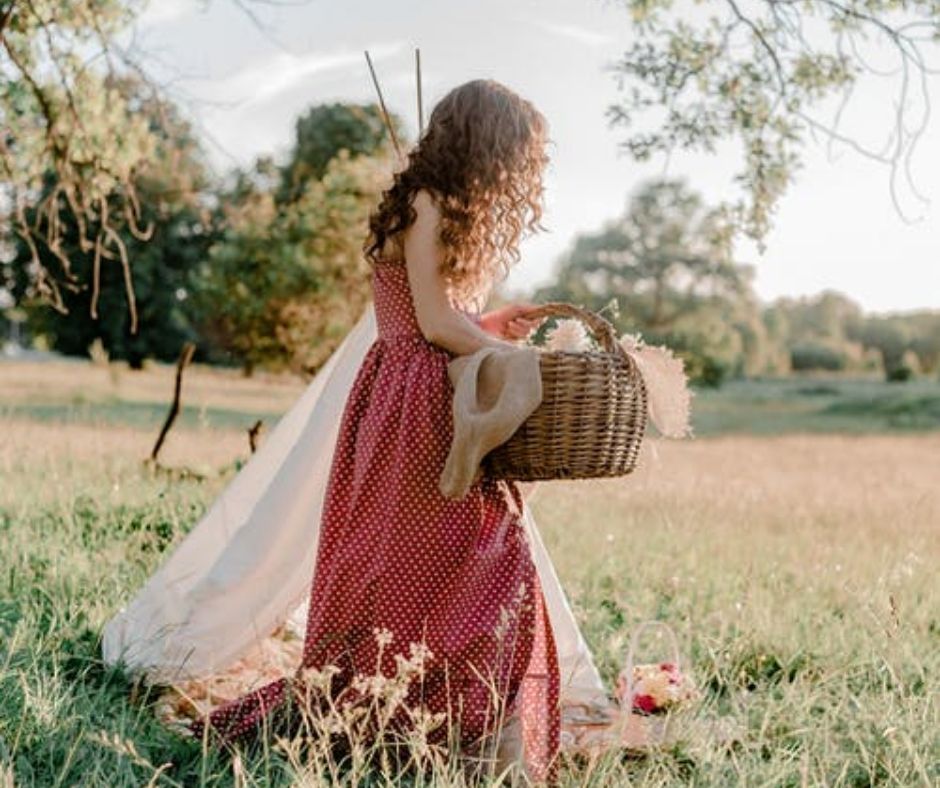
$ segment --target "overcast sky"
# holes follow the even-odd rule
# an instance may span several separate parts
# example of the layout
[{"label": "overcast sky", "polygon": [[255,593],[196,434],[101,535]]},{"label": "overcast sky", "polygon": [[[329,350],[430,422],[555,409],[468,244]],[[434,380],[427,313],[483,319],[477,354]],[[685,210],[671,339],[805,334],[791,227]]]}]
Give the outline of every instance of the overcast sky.
[{"label": "overcast sky", "polygon": [[[630,24],[621,3],[591,0],[313,0],[282,8],[253,5],[265,27],[261,31],[232,0],[213,0],[207,9],[197,0],[154,0],[139,28],[138,44],[154,57],[149,68],[173,80],[173,88],[205,136],[206,146],[220,170],[262,154],[283,155],[290,144],[294,118],[312,104],[341,100],[369,102],[375,97],[362,50],[370,50],[389,106],[416,129],[413,48],[421,48],[426,112],[451,87],[479,76],[499,80],[532,101],[548,119],[553,146],[547,184],[548,234],[526,241],[521,262],[507,281],[510,289],[523,289],[550,279],[554,263],[578,232],[594,230],[622,212],[631,191],[645,178],[661,175],[684,177],[711,201],[734,196],[733,174],[740,168],[733,148],[713,156],[681,156],[640,166],[616,150],[623,132],[609,128],[603,112],[618,97],[615,79],[605,70],[629,44]],[[821,146],[807,152],[806,165],[783,201],[763,257],[750,244],[739,244],[738,259],[756,265],[758,294],[764,298],[815,293],[828,287],[843,291],[872,311],[940,307],[940,118],[930,126],[912,166],[918,189],[932,201],[925,207],[902,193],[910,214],[923,217],[912,223],[901,218],[891,202],[887,169],[845,149],[830,157]],[[892,97],[890,86],[865,85],[850,111],[847,128],[874,145],[887,133]],[[931,91],[940,106],[940,84]]]}]

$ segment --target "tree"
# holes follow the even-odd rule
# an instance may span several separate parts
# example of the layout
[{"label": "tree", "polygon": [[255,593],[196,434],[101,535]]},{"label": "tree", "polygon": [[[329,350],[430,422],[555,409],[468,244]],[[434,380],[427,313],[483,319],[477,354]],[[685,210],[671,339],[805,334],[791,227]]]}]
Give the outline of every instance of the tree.
[{"label": "tree", "polygon": [[[359,316],[368,296],[368,268],[361,249],[368,230],[368,214],[390,179],[393,161],[391,142],[376,105],[315,105],[297,121],[294,147],[282,166],[268,158],[259,159],[251,172],[237,172],[231,190],[222,196],[225,233],[193,277],[192,288],[201,330],[213,343],[224,349],[250,374],[257,365],[310,374],[325,360]],[[401,120],[393,115],[392,123],[401,128]]]},{"label": "tree", "polygon": [[[280,200],[287,201],[297,199],[303,192],[308,182],[322,179],[329,163],[341,149],[347,150],[351,158],[363,155],[373,155],[388,144],[388,134],[380,108],[374,104],[359,104],[333,103],[313,106],[295,122],[295,141],[290,159],[283,168]],[[400,120],[392,114],[391,118],[399,138],[404,137]]]},{"label": "tree", "polygon": [[765,309],[764,321],[781,350],[789,356],[789,367],[795,371],[845,371],[863,368],[865,361],[862,345],[855,338],[864,318],[860,306],[843,294],[831,290],[809,297],[779,299]]},{"label": "tree", "polygon": [[[328,112],[310,112],[299,122],[298,139],[320,139],[317,161],[328,152],[323,140],[331,140],[334,146],[320,178],[312,177],[315,170],[304,158],[312,150],[308,145],[293,151],[283,169],[270,160],[258,161],[252,173],[238,173],[232,191],[223,198],[226,231],[194,276],[192,289],[202,332],[251,373],[254,367],[285,368],[310,375],[329,355],[358,318],[368,298],[368,268],[361,249],[368,229],[368,214],[391,177],[392,158],[390,147],[384,135],[370,154],[362,148],[363,132],[355,132],[349,144],[338,134],[314,134],[309,125],[309,118],[326,118],[328,127],[335,132],[334,118],[341,114],[333,108]],[[298,196],[286,200],[282,187],[287,182]],[[364,123],[371,123],[372,111],[360,114]]]},{"label": "tree", "polygon": [[[0,202],[9,208],[2,229],[8,239],[12,232],[28,251],[37,291],[61,312],[66,310],[63,291],[75,291],[81,283],[73,268],[74,251],[91,257],[93,277],[97,277],[103,259],[113,257],[121,262],[129,305],[134,303],[126,244],[117,229],[117,220],[136,238],[148,237],[133,179],[139,168],[153,158],[157,142],[146,118],[138,116],[115,82],[116,71],[89,66],[112,49],[111,40],[131,20],[141,4],[106,0],[75,0],[66,4],[47,0],[8,0],[0,4],[0,67],[0,169]],[[75,229],[68,250],[63,227]],[[131,331],[136,331],[137,316],[132,307],[130,314]],[[91,301],[92,314],[96,313],[96,292]]]},{"label": "tree", "polygon": [[[926,128],[930,107],[927,77],[934,73],[924,51],[940,42],[940,7],[935,0],[751,0],[712,0],[692,6],[661,0],[628,0],[636,38],[614,70],[624,97],[607,112],[612,125],[629,130],[622,146],[639,161],[680,148],[713,152],[721,140],[738,139],[744,166],[734,177],[743,191],[740,199],[725,210],[733,225],[762,244],[769,230],[773,211],[793,179],[807,142],[818,137],[885,164],[889,171],[889,187],[899,211],[898,184],[905,177],[915,196],[919,196],[911,179],[910,159]],[[884,146],[867,146],[840,127],[853,90],[863,77],[894,80],[896,99]],[[883,44],[895,61],[888,66],[868,65],[873,45]]]},{"label": "tree", "polygon": [[[93,270],[94,258],[81,253],[81,232],[70,213],[61,216],[61,249],[71,260],[77,283],[60,294],[65,313],[49,309],[40,301],[36,268],[30,265],[32,250],[21,240],[11,258],[0,269],[5,274],[0,280],[27,309],[32,333],[45,335],[52,348],[70,355],[85,355],[93,339],[99,339],[112,358],[126,359],[133,368],[139,368],[147,356],[169,361],[176,358],[183,343],[197,338],[187,311],[187,282],[193,268],[208,251],[214,231],[206,206],[211,177],[190,125],[181,118],[173,106],[152,97],[140,80],[125,77],[116,87],[122,97],[149,126],[156,141],[153,162],[135,174],[131,185],[139,200],[140,219],[151,229],[147,239],[140,239],[122,216],[111,219],[114,233],[134,265],[135,307],[140,327],[134,332],[125,304],[126,285],[122,268],[104,254],[98,271]],[[39,246],[40,272],[53,267],[50,250]],[[28,209],[25,214],[31,222],[36,209]],[[47,188],[54,188],[54,177],[48,177]],[[97,293],[87,285],[94,280]]]},{"label": "tree", "polygon": [[903,381],[911,377],[915,370],[911,369],[907,356],[911,346],[910,330],[903,320],[893,317],[871,316],[862,324],[858,336],[866,347],[874,348],[881,356],[885,375],[887,380]]},{"label": "tree", "polygon": [[664,180],[647,183],[634,194],[624,215],[597,233],[579,236],[562,269],[577,271],[577,276],[584,277],[587,291],[617,297],[635,321],[656,332],[668,330],[683,313],[704,298],[737,298],[747,290],[748,271],[731,260],[727,237],[717,215],[705,207],[700,195],[688,189],[684,182]]},{"label": "tree", "polygon": [[[147,76],[136,54],[118,43],[117,38],[143,10],[149,0],[0,0],[0,257],[9,256],[14,238],[26,247],[37,292],[57,311],[67,312],[65,293],[77,291],[88,282],[75,270],[77,254],[89,259],[92,294],[89,305],[93,318],[98,314],[98,274],[103,260],[115,258],[121,263],[130,333],[136,333],[138,320],[126,234],[142,242],[150,237],[135,184],[140,171],[155,161],[158,143],[153,126],[139,116],[119,89],[122,80],[133,75],[149,88],[153,101],[161,98],[161,91]],[[289,5],[292,0],[231,0],[257,23],[251,4]],[[74,236],[68,244],[62,232],[67,225],[75,230]]]},{"label": "tree", "polygon": [[940,372],[940,312],[918,312],[907,316],[907,321],[911,327],[913,337],[910,348],[917,354],[922,371],[929,373],[935,373]]},{"label": "tree", "polygon": [[764,330],[751,289],[752,270],[733,261],[726,227],[717,212],[706,207],[700,195],[690,190],[682,181],[660,180],[645,184],[632,196],[625,214],[596,233],[580,235],[560,263],[556,284],[535,294],[538,299],[557,298],[574,301],[596,310],[612,298],[617,300],[620,314],[614,318],[622,331],[640,331],[650,340],[667,341],[685,357],[695,378],[717,384],[726,374],[744,371],[751,364],[761,366],[760,347]]},{"label": "tree", "polygon": [[880,315],[865,314],[859,305],[841,293],[825,291],[814,296],[795,298],[780,298],[765,308],[764,319],[771,345],[784,350],[790,357],[792,369],[799,371],[826,371],[867,372],[873,369],[880,369],[889,380],[902,380],[919,373],[929,374],[940,368],[940,312],[929,311]]}]

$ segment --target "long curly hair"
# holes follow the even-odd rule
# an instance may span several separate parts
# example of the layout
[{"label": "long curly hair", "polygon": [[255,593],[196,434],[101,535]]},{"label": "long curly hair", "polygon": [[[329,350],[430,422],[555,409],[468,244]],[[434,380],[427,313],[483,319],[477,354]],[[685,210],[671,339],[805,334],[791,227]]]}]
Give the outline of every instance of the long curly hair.
[{"label": "long curly hair", "polygon": [[545,229],[541,224],[544,191],[542,175],[547,163],[547,121],[533,105],[502,84],[490,79],[477,79],[453,88],[433,109],[425,131],[369,218],[369,234],[363,250],[371,265],[379,262],[388,239],[398,240],[417,217],[411,201],[418,190],[427,189],[441,212],[439,235],[443,257],[441,272],[452,300],[460,305],[481,308],[492,288],[520,258],[518,246],[523,237]]}]

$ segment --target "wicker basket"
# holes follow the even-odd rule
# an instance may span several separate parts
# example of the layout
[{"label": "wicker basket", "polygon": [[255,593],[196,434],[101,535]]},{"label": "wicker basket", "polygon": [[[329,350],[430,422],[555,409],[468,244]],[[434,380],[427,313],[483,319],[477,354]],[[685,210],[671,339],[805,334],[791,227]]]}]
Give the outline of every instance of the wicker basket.
[{"label": "wicker basket", "polygon": [[635,467],[647,420],[647,392],[637,365],[618,343],[614,328],[601,316],[570,304],[554,302],[538,307],[526,317],[573,317],[581,320],[594,335],[603,352],[546,351],[541,353],[540,362],[543,393],[542,402],[510,438],[487,454],[483,461],[485,472],[498,478],[519,481],[613,477],[630,473]]}]

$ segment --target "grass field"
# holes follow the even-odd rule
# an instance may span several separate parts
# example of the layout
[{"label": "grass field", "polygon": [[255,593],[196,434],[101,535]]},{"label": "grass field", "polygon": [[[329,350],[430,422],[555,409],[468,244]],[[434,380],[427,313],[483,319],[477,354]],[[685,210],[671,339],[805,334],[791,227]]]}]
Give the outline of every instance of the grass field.
[{"label": "grass field", "polygon": [[[729,717],[744,727],[741,741],[729,749],[694,740],[644,760],[605,759],[589,768],[572,763],[561,772],[564,785],[929,786],[940,782],[940,430],[937,384],[894,386],[870,382],[743,383],[698,396],[697,440],[648,443],[641,470],[628,479],[543,484],[533,493],[532,506],[571,602],[607,680],[619,670],[631,631],[642,619],[662,618],[678,633],[687,667],[704,691],[699,718]],[[150,696],[132,697],[127,679],[98,661],[99,629],[199,517],[229,476],[211,474],[248,455],[245,429],[259,416],[270,425],[302,389],[296,382],[193,369],[186,382],[186,412],[167,442],[164,462],[204,470],[208,481],[176,480],[143,468],[173,383],[171,369],[157,366],[139,375],[85,364],[2,365],[0,369],[0,546],[0,785],[324,785],[281,752],[252,754],[234,762],[176,737],[155,720]],[[651,640],[641,657],[661,657],[663,645]]]}]

